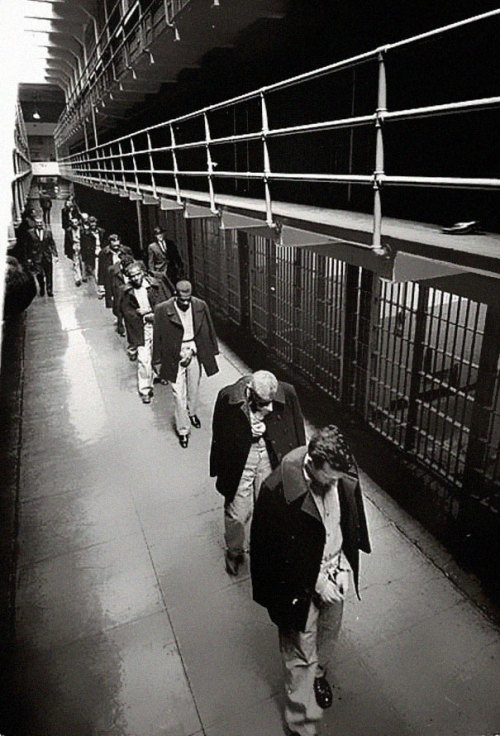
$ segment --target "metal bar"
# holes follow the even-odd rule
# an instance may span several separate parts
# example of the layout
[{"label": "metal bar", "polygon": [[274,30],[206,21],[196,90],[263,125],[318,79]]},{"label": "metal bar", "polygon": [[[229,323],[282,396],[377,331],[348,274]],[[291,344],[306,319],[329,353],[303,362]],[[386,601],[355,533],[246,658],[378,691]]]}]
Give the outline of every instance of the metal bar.
[{"label": "metal bar", "polygon": [[[138,171],[135,155],[135,147],[133,137],[130,138],[130,143],[132,155],[133,169],[134,177],[136,188],[138,194],[140,190],[139,185],[139,181],[138,177],[139,169]],[[143,173],[142,171],[141,169],[141,173]]]},{"label": "metal bar", "polygon": [[269,176],[271,172],[270,160],[266,137],[267,133],[269,129],[267,108],[264,93],[261,93],[260,99],[261,103],[262,129],[262,138],[264,167],[264,178],[263,176],[265,194],[266,210],[266,222],[271,228],[273,225],[272,204],[269,183]]},{"label": "metal bar", "polygon": [[204,114],[205,142],[207,166],[207,172],[210,201],[210,208],[212,212],[216,212],[215,197],[213,183],[213,174],[214,168],[210,148],[210,129],[207,114]]},{"label": "metal bar", "polygon": [[179,179],[179,173],[176,152],[176,145],[174,129],[172,124],[170,124],[171,144],[172,150],[173,170],[174,180],[176,192],[177,202],[182,203],[180,188]]},{"label": "metal bar", "polygon": [[154,165],[152,152],[151,136],[149,132],[147,135],[148,145],[148,154],[150,166],[150,175],[153,194],[154,197],[157,197],[156,182],[154,174]]},{"label": "metal bar", "polygon": [[386,111],[383,116],[384,121],[413,119],[457,113],[463,113],[496,107],[500,106],[500,97],[479,98],[440,105],[427,106],[416,108],[411,108],[394,111]]},{"label": "metal bar", "polygon": [[383,117],[387,109],[387,87],[386,78],[385,61],[383,52],[379,52],[378,57],[378,89],[376,119],[375,125],[376,129],[376,155],[373,188],[374,188],[374,206],[372,247],[375,249],[381,249],[381,228],[382,224],[381,185],[379,178],[384,175],[384,143],[382,126],[383,122]]},{"label": "metal bar", "polygon": [[452,31],[470,24],[500,15],[500,9],[496,9],[491,11],[464,19],[465,20],[460,21],[408,38],[401,41],[390,44],[386,46],[386,50],[391,50],[398,49],[411,44],[426,40],[444,33]]},{"label": "metal bar", "polygon": [[397,186],[427,186],[447,188],[463,188],[494,189],[500,188],[500,178],[474,178],[452,177],[429,177],[407,176],[392,176],[384,175],[379,179],[384,185]]}]

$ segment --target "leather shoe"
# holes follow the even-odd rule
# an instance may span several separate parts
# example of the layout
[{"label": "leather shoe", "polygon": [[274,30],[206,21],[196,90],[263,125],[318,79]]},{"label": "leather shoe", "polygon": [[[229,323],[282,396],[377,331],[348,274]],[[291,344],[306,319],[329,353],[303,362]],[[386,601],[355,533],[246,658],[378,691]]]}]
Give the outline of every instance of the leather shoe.
[{"label": "leather shoe", "polygon": [[148,404],[151,403],[151,395],[149,394],[143,394],[142,396],[141,394],[141,399],[144,404]]},{"label": "leather shoe", "polygon": [[192,426],[196,428],[200,428],[201,427],[201,423],[197,415],[192,415],[194,416],[190,416],[190,419]]},{"label": "leather shoe", "polygon": [[314,683],[314,691],[317,704],[323,709],[329,708],[332,704],[333,699],[333,695],[332,690],[328,682],[325,677],[316,677]]},{"label": "leather shoe", "polygon": [[229,575],[236,576],[238,575],[239,567],[243,564],[244,556],[240,554],[241,555],[232,556],[228,553],[226,553],[225,558],[225,563],[226,571]]},{"label": "leather shoe", "polygon": [[53,297],[54,295],[52,291],[48,291],[47,294],[48,297]]},{"label": "leather shoe", "polygon": [[188,447],[189,437],[188,435],[180,435],[179,438],[179,443],[181,447],[185,449],[186,448]]}]

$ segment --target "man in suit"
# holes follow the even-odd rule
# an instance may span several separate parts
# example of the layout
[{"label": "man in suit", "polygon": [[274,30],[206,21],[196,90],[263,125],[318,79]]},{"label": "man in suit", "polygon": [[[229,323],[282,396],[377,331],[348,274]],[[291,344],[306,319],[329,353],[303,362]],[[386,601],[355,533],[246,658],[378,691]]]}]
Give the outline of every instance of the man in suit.
[{"label": "man in suit", "polygon": [[160,378],[170,382],[175,402],[175,424],[181,447],[187,448],[191,425],[198,429],[201,425],[197,412],[198,395],[202,366],[209,377],[219,371],[215,357],[219,352],[216,334],[208,306],[204,301],[192,296],[192,287],[190,281],[182,280],[177,283],[175,296],[160,304],[155,308],[154,355],[153,362],[160,365]]},{"label": "man in suit", "polygon": [[100,251],[105,247],[106,237],[104,229],[98,226],[98,220],[93,216],[89,216],[89,231],[88,236],[89,240],[88,245],[88,256],[90,269],[94,276],[96,281],[97,294],[101,298],[101,292],[104,296],[104,288],[97,283],[98,267],[98,263]]},{"label": "man in suit", "polygon": [[296,736],[317,736],[324,709],[332,705],[333,695],[326,675],[341,623],[344,599],[348,589],[351,573],[358,596],[359,550],[370,553],[370,545],[361,491],[355,462],[347,443],[336,426],[331,425],[314,434],[308,445],[290,451],[263,484],[255,505],[251,529],[250,561],[254,601],[267,608],[271,619],[279,628],[280,648],[286,679],[285,721],[289,734]]},{"label": "man in suit", "polygon": [[[119,235],[115,234],[111,234],[108,239],[108,243],[101,251],[98,258],[98,286],[102,287],[102,293],[105,299],[105,306],[112,309],[112,288],[110,266],[115,264],[119,264],[120,258],[120,252],[125,246],[122,245]],[[99,291],[98,296],[101,298]]]},{"label": "man in suit", "polygon": [[167,278],[170,283],[172,294],[174,291],[174,286],[183,274],[183,265],[175,243],[171,240],[166,240],[163,229],[157,226],[153,228],[154,240],[148,247],[148,271],[158,278],[162,275]]},{"label": "man in suit", "polygon": [[292,385],[279,381],[271,372],[260,370],[241,378],[235,383],[225,387],[219,392],[214,409],[210,458],[210,475],[217,478],[215,487],[225,498],[224,516],[226,553],[226,571],[231,575],[237,575],[240,566],[244,560],[246,529],[251,518],[254,502],[263,481],[281,461],[289,451],[305,443],[304,421],[296,392]]},{"label": "man in suit", "polygon": [[34,227],[28,231],[27,253],[28,261],[32,267],[38,281],[40,292],[40,296],[44,296],[46,290],[49,297],[53,297],[53,274],[52,257],[58,258],[58,253],[51,230],[43,224],[43,220],[40,214],[36,214],[34,220]]},{"label": "man in suit", "polygon": [[126,266],[125,271],[128,281],[123,287],[119,306],[127,327],[127,332],[130,346],[136,349],[137,359],[137,383],[139,395],[144,404],[150,404],[153,393],[153,376],[152,357],[154,310],[156,305],[161,301],[163,294],[162,288],[158,280],[146,275],[141,262],[133,261]]}]

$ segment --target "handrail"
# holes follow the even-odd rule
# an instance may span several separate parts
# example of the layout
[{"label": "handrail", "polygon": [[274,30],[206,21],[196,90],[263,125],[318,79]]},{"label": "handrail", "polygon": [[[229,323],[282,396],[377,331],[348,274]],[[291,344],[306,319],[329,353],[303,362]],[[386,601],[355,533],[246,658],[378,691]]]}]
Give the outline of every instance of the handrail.
[{"label": "handrail", "polygon": [[[422,186],[447,188],[500,189],[500,178],[476,177],[478,178],[387,175],[384,165],[384,131],[388,123],[471,112],[500,107],[500,95],[397,110],[387,110],[386,58],[391,50],[404,48],[411,44],[500,15],[500,8],[410,38],[369,51],[228,99],[114,139],[60,159],[60,165],[69,175],[88,182],[127,188],[131,186],[138,193],[142,192],[140,177],[149,176],[153,192],[157,191],[157,175],[174,177],[177,201],[182,202],[182,177],[204,178],[207,182],[211,210],[216,211],[216,195],[214,183],[217,179],[247,179],[264,183],[267,224],[273,225],[272,201],[269,183],[273,181],[293,181],[371,186],[374,192],[372,248],[381,252],[382,186]],[[273,128],[269,126],[267,101],[274,92],[368,62],[376,62],[378,73],[376,109],[373,113],[298,125]],[[372,125],[376,131],[375,158],[373,173],[360,175],[344,172],[329,173],[279,172],[272,170],[268,145],[269,140]],[[260,106],[260,125],[250,132],[212,137],[209,116],[218,111],[230,109],[250,101],[257,101]],[[253,142],[262,142],[263,167],[257,171],[219,170],[213,156],[214,147]],[[177,153],[192,150],[206,151],[206,169],[181,169]],[[191,120],[200,120],[206,136],[177,144],[176,132],[180,125]],[[154,168],[154,154],[172,154],[172,167]],[[162,130],[171,139],[153,147],[151,133]],[[149,167],[138,167],[138,156],[147,156]],[[141,136],[148,137],[145,149]],[[128,182],[127,175],[133,176],[133,182]],[[122,179],[118,183],[117,171]],[[120,170],[114,165],[119,161]]]}]

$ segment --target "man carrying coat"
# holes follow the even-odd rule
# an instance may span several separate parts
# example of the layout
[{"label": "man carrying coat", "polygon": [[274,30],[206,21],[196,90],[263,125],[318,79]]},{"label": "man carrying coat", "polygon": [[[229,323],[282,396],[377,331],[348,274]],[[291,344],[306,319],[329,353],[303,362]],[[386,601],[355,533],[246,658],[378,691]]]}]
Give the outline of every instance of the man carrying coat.
[{"label": "man carrying coat", "polygon": [[182,280],[176,284],[176,295],[155,307],[155,322],[153,360],[155,365],[159,364],[160,378],[170,382],[175,402],[175,425],[181,447],[188,448],[190,425],[199,428],[201,424],[197,414],[198,395],[202,366],[209,377],[219,371],[215,357],[219,352],[216,334],[208,306],[204,301],[192,296],[192,287],[190,281]]},{"label": "man carrying coat", "polygon": [[294,386],[280,381],[269,371],[259,370],[222,389],[218,395],[214,410],[212,440],[210,459],[210,475],[217,478],[216,487],[225,498],[224,516],[226,552],[226,571],[231,575],[237,575],[240,565],[244,562],[245,532],[253,510],[254,500],[258,495],[261,484],[289,451],[305,443],[304,421]]},{"label": "man carrying coat", "polygon": [[281,464],[263,484],[255,506],[251,530],[251,571],[254,600],[268,609],[271,620],[279,627],[280,647],[285,674],[286,694],[284,718],[288,734],[299,736],[317,736],[324,709],[332,704],[332,692],[326,676],[341,622],[344,598],[348,588],[351,571],[358,596],[359,550],[370,553],[370,546],[361,492],[355,462],[347,444],[337,427],[331,425],[317,432],[306,447],[297,448],[285,456]]}]

